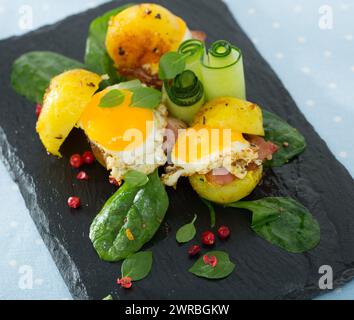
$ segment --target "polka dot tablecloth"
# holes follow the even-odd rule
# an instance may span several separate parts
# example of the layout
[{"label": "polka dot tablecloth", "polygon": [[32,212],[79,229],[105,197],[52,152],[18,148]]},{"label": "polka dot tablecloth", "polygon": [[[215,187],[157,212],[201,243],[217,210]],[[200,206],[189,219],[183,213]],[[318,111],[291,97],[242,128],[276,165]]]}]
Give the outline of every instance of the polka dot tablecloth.
[{"label": "polka dot tablecloth", "polygon": [[[352,138],[354,134],[354,18],[354,2],[350,0],[323,1],[319,0],[247,0],[225,0],[236,18],[260,51],[275,70],[296,101],[300,109],[326,142],[339,161],[343,163],[352,175],[354,174],[354,154]],[[12,181],[6,169],[0,161],[0,299],[71,299],[70,294],[31,219],[16,185]],[[64,0],[60,1],[50,0],[0,0],[0,39],[23,33],[42,25],[52,23],[69,15],[100,4],[106,1]],[[354,282],[342,288],[325,295],[320,299],[354,299]]]}]

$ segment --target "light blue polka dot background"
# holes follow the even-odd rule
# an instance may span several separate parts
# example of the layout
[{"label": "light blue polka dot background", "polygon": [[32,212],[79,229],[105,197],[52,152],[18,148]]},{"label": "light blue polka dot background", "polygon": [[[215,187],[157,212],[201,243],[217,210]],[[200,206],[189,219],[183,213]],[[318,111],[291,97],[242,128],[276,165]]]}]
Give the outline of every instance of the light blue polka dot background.
[{"label": "light blue polka dot background", "polygon": [[[333,153],[354,176],[354,150],[353,146],[354,120],[354,1],[348,0],[323,1],[319,0],[247,0],[226,0],[236,18],[260,51],[275,70],[296,101],[301,110],[328,144]],[[0,299],[71,299],[70,294],[40,237],[31,219],[16,185],[12,181],[4,165],[0,163]],[[69,15],[102,3],[107,1],[63,0],[59,1],[51,0],[0,0],[0,39],[14,35],[18,35],[46,24],[52,23]],[[321,299],[354,299],[354,282],[325,296]],[[32,10],[33,20],[23,19],[23,13]]]}]

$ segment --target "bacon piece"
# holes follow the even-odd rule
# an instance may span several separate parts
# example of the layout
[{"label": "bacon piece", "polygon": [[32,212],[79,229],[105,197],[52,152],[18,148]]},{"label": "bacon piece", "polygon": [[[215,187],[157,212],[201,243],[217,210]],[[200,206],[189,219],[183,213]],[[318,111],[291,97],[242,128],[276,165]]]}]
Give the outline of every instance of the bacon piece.
[{"label": "bacon piece", "polygon": [[[259,150],[258,151],[259,158],[258,159],[263,161],[270,158],[273,154],[279,150],[279,147],[273,143],[269,141],[265,141],[264,138],[258,136],[248,135],[248,141],[253,144],[257,146]],[[224,168],[219,168],[211,171],[206,175],[207,180],[211,183],[217,184],[222,186],[228,184],[232,182],[237,178],[229,172]],[[247,167],[248,171],[256,170],[259,166],[252,162]]]},{"label": "bacon piece", "polygon": [[165,131],[165,137],[163,147],[164,150],[167,154],[171,152],[174,145],[177,140],[178,136],[178,130],[181,129],[185,129],[188,127],[187,126],[184,122],[180,120],[175,118],[169,117],[168,120],[168,124]]},{"label": "bacon piece", "polygon": [[206,176],[207,179],[210,183],[219,185],[221,186],[226,185],[232,182],[237,179],[235,176],[230,173],[227,169],[223,168],[218,168],[209,172]]},{"label": "bacon piece", "polygon": [[193,39],[199,40],[204,42],[206,40],[207,36],[205,32],[196,30],[192,30],[191,33]]},{"label": "bacon piece", "polygon": [[254,171],[258,169],[259,168],[259,164],[258,166],[255,162],[250,162],[252,163],[248,164],[247,169],[247,171]]},{"label": "bacon piece", "polygon": [[[157,74],[155,75],[151,75],[148,71],[141,67],[139,68],[134,69],[126,68],[120,68],[119,70],[119,74],[126,78],[137,79],[149,86],[156,87],[154,88],[161,89],[163,84],[163,83],[164,82],[159,79]],[[191,32],[193,40],[194,39],[200,40],[201,41],[205,41],[207,36],[206,35],[203,31],[199,31],[195,30]]]},{"label": "bacon piece", "polygon": [[159,79],[157,73],[156,75],[152,75],[142,68],[133,69],[125,68],[121,68],[119,71],[120,75],[124,76],[125,77],[134,79],[138,79],[142,82],[150,86],[157,88],[157,89],[161,89],[163,84],[163,81]]},{"label": "bacon piece", "polygon": [[258,159],[263,161],[270,158],[273,154],[279,150],[279,147],[270,141],[267,141],[263,138],[259,136],[252,135],[248,135],[248,141],[253,144],[257,146],[259,150],[258,151],[259,158]]}]

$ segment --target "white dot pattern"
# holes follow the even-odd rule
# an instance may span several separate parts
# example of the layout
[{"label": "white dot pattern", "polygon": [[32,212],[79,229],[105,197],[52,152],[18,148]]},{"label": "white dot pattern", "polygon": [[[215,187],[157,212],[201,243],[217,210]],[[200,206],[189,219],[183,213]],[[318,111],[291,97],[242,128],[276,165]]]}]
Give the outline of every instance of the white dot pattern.
[{"label": "white dot pattern", "polygon": [[[305,0],[283,1],[272,0],[266,1],[249,0],[245,9],[243,1],[224,0],[233,9],[237,20],[250,37],[258,39],[257,47],[261,53],[276,71],[306,117],[325,141],[338,160],[344,164],[354,177],[354,147],[353,143],[354,129],[353,125],[354,113],[354,48],[353,44],[354,36],[354,2],[349,0],[331,1],[326,2]],[[351,299],[354,295],[354,282],[328,295],[324,295],[320,299]],[[333,28],[321,29],[319,21],[320,17],[319,8],[327,4],[333,13]],[[245,13],[251,5],[257,11],[253,17]]]}]

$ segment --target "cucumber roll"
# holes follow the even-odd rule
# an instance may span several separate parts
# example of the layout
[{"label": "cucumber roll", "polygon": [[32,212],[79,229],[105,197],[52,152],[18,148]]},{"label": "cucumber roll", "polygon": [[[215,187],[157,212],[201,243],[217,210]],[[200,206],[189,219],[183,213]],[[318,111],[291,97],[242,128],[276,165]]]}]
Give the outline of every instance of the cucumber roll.
[{"label": "cucumber roll", "polygon": [[202,60],[202,77],[205,90],[206,100],[209,101],[217,97],[226,96],[235,97],[244,100],[246,99],[246,92],[244,74],[242,51],[225,40],[219,40],[212,45]]},{"label": "cucumber roll", "polygon": [[183,55],[186,56],[185,61],[186,63],[185,70],[190,70],[194,72],[197,77],[201,80],[202,78],[201,64],[201,60],[204,54],[205,48],[205,46],[203,42],[199,40],[193,39],[191,39],[184,41],[180,46],[177,52]]},{"label": "cucumber roll", "polygon": [[165,102],[167,105],[170,115],[183,121],[191,125],[195,115],[203,105],[205,101],[204,94],[204,89],[203,85],[194,72],[190,70],[186,70],[176,76],[174,80],[168,80],[164,81],[163,93]]}]

